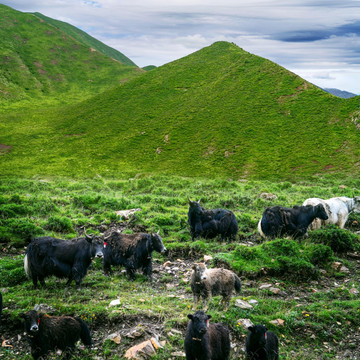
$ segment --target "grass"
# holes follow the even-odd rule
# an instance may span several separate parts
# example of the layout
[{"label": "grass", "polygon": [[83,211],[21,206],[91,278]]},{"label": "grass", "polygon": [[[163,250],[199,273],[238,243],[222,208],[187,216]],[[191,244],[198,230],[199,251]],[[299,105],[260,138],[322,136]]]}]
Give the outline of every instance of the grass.
[{"label": "grass", "polygon": [[[218,42],[191,55],[134,77],[121,85],[103,92],[110,84],[107,79],[113,75],[106,73],[110,67],[100,66],[96,71],[99,81],[98,95],[82,102],[70,106],[68,89],[62,88],[66,83],[55,84],[62,91],[56,98],[47,91],[46,104],[35,99],[34,104],[6,102],[0,125],[0,143],[6,145],[0,156],[0,168],[4,175],[16,174],[23,177],[42,176],[59,176],[82,178],[98,176],[124,178],[162,173],[171,175],[238,179],[242,178],[298,180],[326,174],[358,176],[358,164],[360,133],[357,129],[359,106],[357,97],[350,99],[341,99],[328,94],[270,61],[248,53],[233,44]],[[92,66],[89,61],[89,69],[73,64],[77,76],[74,80],[75,100],[84,99]],[[59,50],[58,56],[63,57],[61,64],[68,64],[68,53]],[[81,52],[75,55],[83,62],[90,54]],[[47,60],[38,59],[45,65],[54,54],[49,52]],[[94,53],[92,57],[102,58],[102,54]]]},{"label": "grass", "polygon": [[[183,350],[183,336],[187,322],[187,314],[192,312],[193,301],[189,284],[186,279],[189,274],[191,261],[200,261],[205,254],[214,256],[212,264],[231,268],[242,277],[243,291],[235,297],[246,300],[255,299],[259,302],[252,310],[242,310],[234,306],[235,299],[230,300],[232,305],[225,314],[219,305],[220,297],[214,297],[210,302],[209,312],[214,320],[228,324],[237,349],[232,356],[241,357],[246,331],[237,323],[240,318],[249,318],[255,323],[264,323],[280,337],[281,359],[299,359],[334,358],[342,352],[351,351],[352,335],[360,325],[360,299],[349,291],[354,287],[359,288],[357,277],[360,271],[356,261],[337,249],[335,240],[344,238],[345,234],[351,234],[352,251],[358,250],[359,237],[353,234],[360,215],[352,214],[348,223],[353,230],[326,229],[315,232],[305,241],[300,242],[284,239],[262,242],[256,231],[257,221],[266,206],[278,204],[292,206],[315,194],[321,197],[329,197],[337,195],[351,196],[353,187],[358,186],[357,180],[350,179],[339,182],[336,178],[318,179],[317,186],[304,182],[231,181],[157,176],[150,176],[129,180],[121,180],[98,178],[90,180],[72,180],[63,178],[33,179],[2,179],[0,185],[1,193],[0,242],[3,253],[0,259],[0,288],[5,289],[4,295],[5,307],[3,319],[14,336],[22,328],[18,314],[31,308],[36,304],[45,303],[53,307],[56,313],[80,316],[88,323],[96,343],[96,350],[76,350],[75,358],[100,356],[122,359],[124,351],[139,341],[124,337],[119,346],[104,338],[111,332],[115,332],[122,325],[131,328],[140,325],[149,331],[156,328],[161,340],[166,340],[166,345],[154,358],[160,360],[169,358],[173,352]],[[113,276],[105,277],[102,273],[100,261],[96,259],[84,281],[81,292],[72,287],[65,289],[65,282],[54,278],[47,279],[47,290],[33,290],[31,282],[26,279],[22,266],[24,247],[29,243],[29,235],[41,234],[69,238],[75,237],[79,228],[85,224],[88,232],[101,232],[120,221],[115,212],[120,209],[141,207],[135,219],[129,221],[127,232],[143,230],[160,232],[168,251],[168,255],[155,254],[154,267],[160,267],[167,259],[177,264],[177,259],[184,259],[188,264],[175,275],[164,272],[155,273],[156,282],[150,286],[146,278],[138,273],[136,282],[129,282],[126,276],[116,268]],[[186,222],[189,198],[198,199],[208,208],[223,206],[233,210],[240,223],[240,231],[235,242],[226,244],[202,239],[192,242]],[[350,269],[350,274],[336,272],[331,266],[334,260],[341,262]],[[280,289],[280,296],[258,288],[265,281]],[[10,358],[16,350],[18,359],[27,359],[24,348],[6,351]],[[260,196],[264,191],[277,195],[277,200],[265,200]],[[12,227],[16,223],[27,224],[26,231],[20,232]],[[109,307],[110,300],[120,298],[121,306],[113,308]],[[279,327],[270,323],[278,318],[286,321]],[[318,243],[322,233],[326,234],[324,244]]]}]

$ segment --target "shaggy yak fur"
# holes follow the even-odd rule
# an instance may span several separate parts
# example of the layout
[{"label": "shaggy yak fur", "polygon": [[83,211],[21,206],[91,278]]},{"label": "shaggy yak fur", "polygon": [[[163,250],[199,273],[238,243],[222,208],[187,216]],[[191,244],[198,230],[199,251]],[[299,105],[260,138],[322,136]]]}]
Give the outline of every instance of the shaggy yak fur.
[{"label": "shaggy yak fur", "polygon": [[256,325],[248,327],[249,333],[246,342],[246,359],[251,360],[278,360],[279,349],[278,348],[278,339],[276,334],[270,331],[267,331],[266,327],[262,325]]},{"label": "shaggy yak fur", "polygon": [[223,209],[219,209],[207,210],[202,207],[199,202],[189,200],[188,223],[189,223],[192,240],[198,237],[208,238],[206,239],[214,238],[220,235],[222,240],[227,239],[231,240],[234,239],[238,231],[238,223],[234,213],[229,210]]},{"label": "shaggy yak fur", "polygon": [[229,330],[224,324],[218,323],[209,323],[210,316],[201,311],[198,311],[194,314],[189,314],[188,317],[190,321],[188,325],[185,337],[185,346],[186,360],[228,360],[230,352],[230,343]]},{"label": "shaggy yak fur", "polygon": [[261,219],[258,224],[258,229],[262,237],[268,237],[272,238],[286,236],[291,236],[294,238],[300,238],[307,234],[307,230],[309,226],[316,217],[325,220],[329,218],[322,204],[314,206],[309,205],[305,206],[295,206],[292,208],[288,208],[280,206],[269,207],[264,212]]},{"label": "shaggy yak fur", "polygon": [[103,270],[107,274],[111,273],[111,265],[124,265],[131,280],[135,280],[135,274],[137,269],[142,269],[144,275],[147,275],[150,280],[152,280],[152,252],[155,251],[162,253],[166,251],[166,249],[159,234],[155,233],[148,234],[144,233],[124,234],[114,231],[106,239],[104,245]]},{"label": "shaggy yak fur", "polygon": [[310,224],[309,229],[311,230],[318,229],[322,226],[330,224],[334,224],[343,229],[350,213],[353,211],[360,212],[360,196],[357,196],[353,198],[343,197],[337,197],[331,198],[326,200],[318,198],[310,198],[304,201],[303,206],[310,205],[314,206],[319,204],[323,205],[328,216],[328,220],[322,220],[317,218]]},{"label": "shaggy yak fur", "polygon": [[221,295],[222,298],[221,302],[225,303],[225,310],[227,310],[233,291],[240,292],[241,290],[241,282],[238,276],[230,270],[219,268],[214,268],[208,269],[204,263],[196,263],[192,266],[191,287],[194,297],[195,302],[194,309],[202,296],[204,304],[204,310],[207,311],[207,304],[212,294],[213,295]]},{"label": "shaggy yak fur", "polygon": [[24,266],[27,276],[32,279],[35,288],[37,288],[38,279],[43,287],[45,287],[45,278],[53,275],[60,278],[69,278],[66,285],[70,285],[74,278],[77,286],[80,287],[80,284],[88,269],[94,257],[103,257],[103,241],[99,239],[94,239],[90,236],[71,240],[63,240],[50,237],[43,237],[35,238],[28,246],[24,260]]},{"label": "shaggy yak fur", "polygon": [[65,351],[68,356],[73,349],[80,338],[85,345],[90,347],[92,343],[91,335],[87,326],[84,321],[79,318],[75,318],[68,316],[49,316],[45,314],[41,314],[34,310],[32,310],[20,315],[25,321],[25,331],[31,347],[31,352],[34,359],[45,357],[48,352],[58,349]]}]

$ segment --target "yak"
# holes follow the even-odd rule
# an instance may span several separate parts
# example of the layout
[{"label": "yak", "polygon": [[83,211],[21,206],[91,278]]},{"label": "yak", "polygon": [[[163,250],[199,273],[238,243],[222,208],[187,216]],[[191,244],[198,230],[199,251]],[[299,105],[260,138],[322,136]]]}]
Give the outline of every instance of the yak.
[{"label": "yak", "polygon": [[344,228],[346,222],[349,214],[353,211],[360,212],[360,195],[352,198],[346,197],[337,197],[331,198],[326,200],[318,198],[310,198],[304,201],[303,206],[310,205],[316,206],[314,205],[322,204],[329,218],[324,220],[317,218],[313,220],[309,227],[310,230],[319,229],[322,225],[333,224],[337,225],[341,228]]},{"label": "yak", "polygon": [[230,339],[228,327],[221,323],[208,323],[212,315],[206,315],[203,311],[198,311],[194,314],[189,314],[188,317],[190,320],[187,329],[184,342],[185,346],[186,360],[228,360],[230,353]]},{"label": "yak", "polygon": [[75,344],[80,338],[86,346],[90,347],[92,343],[90,332],[85,322],[81,319],[68,316],[51,316],[32,310],[28,311],[28,312],[20,314],[20,317],[24,319],[25,332],[31,347],[31,352],[34,359],[44,358],[50,351],[59,349],[68,353],[75,348]]},{"label": "yak", "polygon": [[258,229],[262,237],[268,237],[272,238],[284,236],[290,236],[294,238],[299,238],[304,236],[307,232],[308,227],[315,218],[319,218],[325,220],[329,218],[322,204],[314,206],[309,205],[305,206],[295,206],[292,208],[288,208],[280,206],[269,207],[264,212],[261,219],[258,224]]},{"label": "yak", "polygon": [[104,247],[103,268],[105,274],[111,273],[111,265],[123,265],[126,269],[128,275],[131,280],[135,280],[135,274],[137,269],[143,269],[143,274],[148,276],[149,280],[152,280],[152,252],[156,251],[163,254],[166,250],[159,233],[153,233],[149,234],[145,233],[125,234],[121,234],[120,232],[114,231],[105,239]]},{"label": "yak", "polygon": [[69,240],[63,240],[51,237],[41,237],[33,239],[27,248],[24,260],[24,266],[27,276],[32,279],[35,289],[37,285],[38,280],[43,287],[45,287],[45,278],[53,275],[60,278],[69,278],[66,285],[70,285],[73,279],[79,288],[84,275],[85,276],[93,258],[103,256],[103,241],[90,235],[85,235],[85,237]]},{"label": "yak", "polygon": [[206,210],[200,205],[200,201],[193,201],[189,200],[188,223],[190,227],[191,236],[193,240],[198,237],[202,237],[208,239],[214,238],[220,235],[221,240],[227,239],[231,240],[234,239],[238,231],[238,222],[233,212],[229,210],[217,208],[218,209]]}]

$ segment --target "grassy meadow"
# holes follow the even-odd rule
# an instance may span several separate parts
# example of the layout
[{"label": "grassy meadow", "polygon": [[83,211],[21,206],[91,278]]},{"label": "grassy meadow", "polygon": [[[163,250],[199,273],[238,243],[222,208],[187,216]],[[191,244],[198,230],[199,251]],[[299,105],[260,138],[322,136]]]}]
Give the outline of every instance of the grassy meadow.
[{"label": "grassy meadow", "polygon": [[[126,350],[155,332],[166,344],[153,358],[160,360],[180,358],[172,354],[183,350],[183,338],[188,320],[186,316],[192,312],[193,301],[188,278],[192,261],[202,261],[204,254],[213,256],[209,266],[224,266],[233,270],[242,278],[242,292],[233,297],[229,310],[225,313],[219,303],[220,297],[211,298],[209,309],[214,321],[220,321],[229,325],[233,345],[231,359],[242,359],[246,332],[239,323],[239,319],[246,318],[265,325],[280,336],[280,359],[356,359],[359,344],[360,312],[360,297],[351,293],[353,287],[359,289],[359,236],[354,233],[360,229],[360,215],[351,213],[346,231],[331,227],[311,233],[306,240],[277,239],[264,242],[257,233],[257,223],[265,207],[277,204],[289,206],[300,204],[309,197],[353,196],[353,191],[360,186],[359,180],[317,177],[308,182],[275,182],[248,180],[205,179],[158,175],[154,176],[140,176],[125,180],[98,177],[85,180],[58,178],[18,179],[6,178],[0,179],[0,241],[1,245],[0,272],[0,285],[4,298],[4,308],[2,330],[4,339],[12,339],[13,348],[7,347],[0,348],[0,357],[26,359],[30,357],[24,338],[18,339],[22,326],[19,313],[33,308],[35,304],[45,303],[55,309],[55,313],[81,316],[89,325],[94,341],[94,349],[76,350],[74,358],[113,358],[122,359]],[[25,248],[33,236],[50,235],[67,239],[75,237],[84,225],[89,233],[102,233],[117,225],[125,226],[126,232],[159,231],[168,250],[165,255],[154,253],[154,282],[150,285],[145,277],[138,273],[135,282],[130,282],[121,269],[114,268],[114,275],[107,277],[102,274],[100,259],[95,261],[84,280],[82,290],[78,291],[74,285],[65,289],[65,281],[49,277],[46,289],[33,290],[32,283],[24,276],[23,263]],[[222,244],[218,239],[191,241],[187,220],[188,198],[200,200],[205,208],[224,207],[233,210],[239,222],[239,231],[236,241]],[[136,328],[143,336],[133,339],[123,335],[119,345],[105,338],[113,331]],[[243,310],[235,306],[235,299],[257,300],[258,304],[251,310]],[[117,210],[141,208],[134,218],[126,221],[116,215]],[[278,295],[259,287],[266,282],[279,289]],[[349,269],[349,273],[332,267],[333,262],[339,262]],[[113,308],[108,305],[113,299],[120,299],[121,305]],[[284,320],[283,326],[276,326],[270,322],[278,319]],[[162,265],[167,261],[172,262],[171,273]],[[277,199],[267,200],[263,193],[276,195]]]}]

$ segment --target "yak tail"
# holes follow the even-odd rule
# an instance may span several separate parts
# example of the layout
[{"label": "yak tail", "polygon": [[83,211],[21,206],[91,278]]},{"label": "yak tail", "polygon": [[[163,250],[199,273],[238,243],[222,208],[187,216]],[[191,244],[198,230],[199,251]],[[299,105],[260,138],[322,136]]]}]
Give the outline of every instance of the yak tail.
[{"label": "yak tail", "polygon": [[90,332],[88,327],[84,321],[82,319],[78,318],[77,319],[81,325],[81,330],[80,337],[84,345],[89,346],[89,348],[92,344],[92,340]]},{"label": "yak tail", "polygon": [[24,258],[24,269],[26,274],[29,279],[33,278],[32,277],[31,268],[31,263],[30,265],[28,255],[27,252]]},{"label": "yak tail", "polygon": [[241,282],[240,278],[236,275],[234,273],[235,285],[235,289],[238,294],[241,290]]}]

